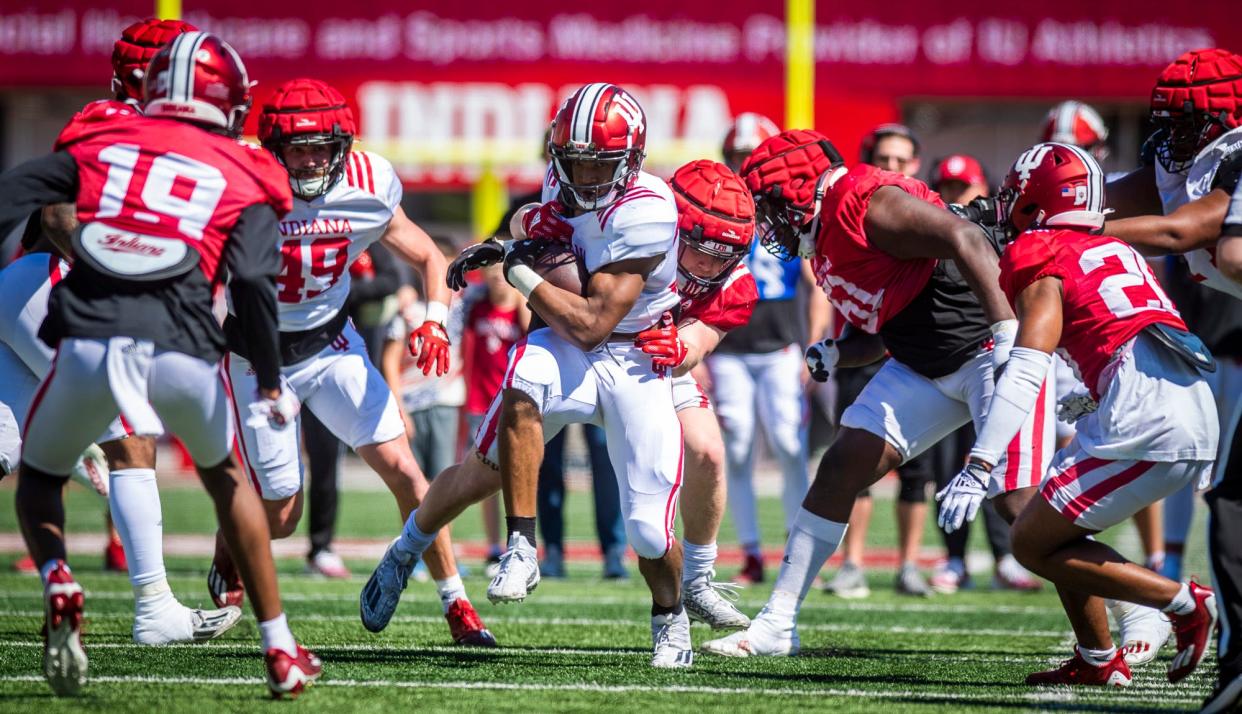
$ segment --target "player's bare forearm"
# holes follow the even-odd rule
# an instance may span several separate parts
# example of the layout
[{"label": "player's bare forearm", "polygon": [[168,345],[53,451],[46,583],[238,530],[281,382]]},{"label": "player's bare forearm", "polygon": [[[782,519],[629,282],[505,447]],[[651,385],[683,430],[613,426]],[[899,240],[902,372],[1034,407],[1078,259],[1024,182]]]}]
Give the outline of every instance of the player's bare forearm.
[{"label": "player's bare forearm", "polygon": [[529,301],[534,311],[557,333],[581,349],[590,350],[605,342],[639,298],[648,274],[658,265],[661,257],[626,260],[606,265],[590,276],[584,297],[556,287],[546,282],[541,283],[531,292]]},{"label": "player's bare forearm", "polygon": [[1242,231],[1237,235],[1228,235],[1221,238],[1216,247],[1216,264],[1222,275],[1235,282],[1242,284]]},{"label": "player's bare forearm", "polygon": [[446,284],[447,262],[430,236],[420,227],[408,218],[399,206],[381,240],[393,253],[420,272],[427,293],[425,297],[429,302],[437,302],[447,305],[451,299],[451,292]]},{"label": "player's bare forearm", "polygon": [[808,261],[802,261],[802,280],[807,287],[808,333],[805,344],[809,345],[822,339],[827,335],[832,326],[832,311],[826,295],[818,288]]},{"label": "player's bare forearm", "polygon": [[1163,213],[1162,205],[1156,185],[1154,166],[1146,166],[1129,173],[1117,180],[1108,182],[1106,192],[1109,207],[1114,212],[1110,215],[1116,219]]},{"label": "player's bare forearm", "polygon": [[684,360],[673,372],[674,376],[681,376],[690,372],[712,353],[723,337],[725,333],[718,329],[707,325],[697,320],[689,320],[678,325],[678,333],[686,350],[686,356]]},{"label": "player's bare forearm", "polygon": [[964,278],[975,294],[989,322],[993,323],[1013,319],[1013,314],[999,286],[998,256],[981,229],[943,209],[917,198],[894,186],[884,186],[874,193],[864,219],[864,226],[868,240],[885,252],[901,259],[933,258],[954,260]]},{"label": "player's bare forearm", "polygon": [[72,203],[58,203],[43,207],[41,215],[41,223],[45,236],[63,253],[68,257],[72,257],[71,242],[72,235],[79,225],[76,215],[76,205]]},{"label": "player's bare forearm", "polygon": [[835,342],[839,352],[837,367],[854,368],[870,365],[882,359],[885,355],[886,351],[881,338],[877,335],[866,333],[860,330],[848,329],[841,339]]},{"label": "player's bare forearm", "polygon": [[1051,354],[1059,343],[1063,326],[1062,297],[1062,284],[1059,278],[1049,276],[1040,279],[1023,289],[1016,301],[1016,311],[1019,322],[1019,327],[1013,346],[1034,349]]},{"label": "player's bare forearm", "polygon": [[1230,195],[1220,189],[1214,189],[1203,197],[1182,206],[1169,215],[1147,215],[1106,221],[1103,234],[1118,238],[1132,245],[1144,255],[1152,256],[1182,253],[1212,245],[1220,237],[1222,224],[1228,211]]}]

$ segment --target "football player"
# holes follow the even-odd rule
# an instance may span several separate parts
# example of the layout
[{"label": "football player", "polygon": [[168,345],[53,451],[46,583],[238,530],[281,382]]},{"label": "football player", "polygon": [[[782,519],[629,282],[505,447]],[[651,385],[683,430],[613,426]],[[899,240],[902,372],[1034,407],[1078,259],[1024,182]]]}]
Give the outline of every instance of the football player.
[{"label": "football player", "polygon": [[[826,381],[835,367],[866,365],[892,355],[843,414],[838,435],[824,457],[788,538],[782,566],[767,604],[747,630],[704,644],[705,651],[730,656],[788,656],[799,651],[796,614],[818,571],[843,540],[856,494],[971,420],[979,427],[991,396],[994,369],[1005,361],[1016,325],[997,283],[997,249],[978,226],[954,216],[923,182],[865,164],[848,169],[829,139],[815,131],[791,130],[764,142],[744,165],[744,178],[755,199],[763,244],[781,256],[802,255],[810,259],[818,282],[849,326],[844,337],[811,345],[805,357],[813,379]],[[1033,495],[1051,449],[1050,391],[1007,446],[1008,458],[991,488],[1001,514],[1011,519]]]},{"label": "football player", "polygon": [[1100,114],[1088,104],[1074,100],[1066,100],[1052,107],[1046,116],[1041,131],[1042,141],[1064,143],[1082,148],[1101,162],[1109,156],[1109,150],[1107,142],[1109,135],[1108,128]]},{"label": "football player", "polygon": [[[801,368],[801,345],[822,339],[830,319],[827,301],[816,295],[810,298],[804,311],[796,307],[800,284],[814,286],[807,262],[798,259],[782,262],[752,241],[745,262],[760,294],[753,319],[726,335],[705,362],[700,377],[711,394],[724,438],[729,509],[744,556],[744,566],[734,579],[742,583],[762,582],[765,576],[754,482],[754,462],[758,427],[762,429],[783,477],[782,503],[786,529],[790,526],[808,486],[808,461],[806,435],[805,371]],[[781,131],[770,119],[752,112],[737,115],[724,141],[723,152],[726,164],[736,172],[759,144]]]},{"label": "football player", "polygon": [[[475,438],[474,454],[436,479],[423,504],[407,522],[402,538],[386,552],[363,592],[382,592],[385,622],[397,605],[404,579],[435,532],[468,506],[505,487],[509,548],[489,589],[489,598],[497,602],[522,600],[540,582],[534,546],[534,499],[541,444],[569,422],[592,422],[605,427],[620,491],[626,530],[652,594],[653,667],[682,668],[692,665],[689,619],[681,603],[681,550],[672,529],[682,465],[681,429],[674,407],[671,379],[653,371],[653,359],[634,343],[638,334],[662,321],[664,313],[677,308],[677,203],[667,184],[641,170],[645,144],[645,117],[631,94],[612,84],[589,84],[576,91],[557,112],[550,141],[551,165],[544,181],[543,204],[518,213],[520,239],[508,245],[489,240],[467,249],[450,267],[450,286],[463,288],[465,272],[504,260],[506,276],[549,326],[534,330],[513,348],[503,384]],[[569,241],[589,273],[582,297],[548,284],[530,266],[544,240]]]},{"label": "football player", "polygon": [[[90,484],[110,502],[119,536],[130,556],[127,568],[134,593],[135,616],[132,633],[135,643],[156,645],[209,639],[219,636],[241,619],[241,610],[233,606],[213,611],[186,608],[176,600],[167,582],[162,550],[162,522],[155,472],[155,444],[152,436],[136,435],[119,418],[109,425],[96,450],[106,457],[108,467],[90,468],[91,460],[80,460],[73,473],[92,472],[99,474]],[[6,375],[0,401],[18,410],[15,426],[20,429],[32,395],[51,364],[53,352],[35,335],[48,312],[47,301],[52,287],[70,268],[61,258],[73,255],[69,237],[78,224],[73,203],[47,206],[33,216],[27,230],[37,254],[26,256],[7,267],[1,278],[4,305],[23,306],[1,316],[3,339],[21,358]],[[112,57],[114,101],[103,100],[87,107],[92,117],[122,121],[138,115],[142,99],[142,78],[153,54],[178,35],[196,28],[181,21],[147,19],[128,26],[115,44]],[[10,464],[16,469],[19,440],[16,430],[0,458],[10,457]],[[0,422],[0,432],[7,432],[9,426]]]},{"label": "football player", "polygon": [[754,232],[754,204],[742,180],[724,165],[705,159],[681,166],[669,181],[678,207],[678,292],[682,299],[678,322],[641,332],[636,342],[644,352],[652,355],[655,369],[672,371],[674,402],[684,441],[684,484],[680,498],[691,507],[683,509],[684,535],[683,543],[682,602],[690,617],[716,629],[737,629],[749,626],[749,619],[721,594],[736,586],[713,582],[718,533],[725,506],[725,444],[710,400],[692,372],[720,343],[726,333],[749,323],[759,298],[755,280],[743,260],[750,253]]},{"label": "football player", "polygon": [[[430,237],[407,217],[401,207],[402,185],[390,163],[377,154],[352,149],[356,129],[352,111],[338,90],[317,79],[294,79],[279,87],[261,110],[258,138],[284,169],[294,197],[292,211],[279,225],[281,269],[276,281],[282,384],[379,474],[396,499],[403,519],[419,504],[428,484],[410,448],[399,406],[344,310],[350,287],[350,265],[376,240],[423,274],[429,297],[427,320],[410,335],[410,348],[424,374],[448,372],[449,344],[445,326],[450,296],[443,279],[446,261]],[[297,429],[275,429],[266,421],[238,412],[241,460],[262,496],[273,538],[292,535],[303,511],[303,473]],[[496,643],[471,606],[455,564],[447,529],[432,547],[427,562],[455,643],[493,648]],[[252,392],[257,375],[239,315],[231,314],[223,326],[230,343],[224,364],[235,395]],[[208,583],[217,605],[240,601],[242,592],[228,553],[219,540]],[[374,632],[373,621],[362,619]]]},{"label": "football player", "polygon": [[1038,498],[1030,501],[1014,523],[1012,534],[1015,553],[1024,566],[1057,584],[1078,640],[1074,657],[1055,670],[1030,674],[1027,684],[1100,684],[1126,687],[1132,678],[1122,653],[1113,646],[1101,597],[1114,598],[1162,609],[1171,619],[1179,650],[1167,670],[1170,683],[1183,679],[1198,665],[1215,618],[1215,595],[1195,583],[1179,584],[1131,562],[1092,536],[1212,471],[1219,430],[1214,400],[1202,373],[1215,369],[1211,356],[1186,326],[1140,256],[1131,246],[1104,234],[1104,174],[1090,154],[1067,144],[1043,143],[1024,152],[1009,171],[1000,196],[1003,213],[1019,236],[1002,255],[1000,282],[1019,319],[1019,330],[1007,366],[997,383],[985,421],[966,466],[950,486],[945,501],[951,519],[969,518],[978,504],[969,485],[996,479],[989,472],[1038,400],[1055,349],[1062,351],[1090,392],[1080,402],[1075,439],[1058,453]]},{"label": "football player", "polygon": [[235,309],[254,356],[258,390],[249,396],[252,414],[277,426],[288,426],[297,410],[296,398],[280,387],[274,281],[278,266],[274,240],[277,220],[291,208],[292,198],[280,167],[267,153],[236,141],[250,105],[249,79],[233,48],[211,34],[183,32],[153,56],[144,79],[145,115],[116,120],[117,106],[91,104],[62,131],[52,155],[23,164],[0,178],[7,200],[0,210],[4,220],[50,203],[75,202],[81,227],[74,235],[75,267],[53,288],[39,337],[58,351],[30,407],[16,499],[19,521],[45,585],[46,634],[43,671],[56,694],[74,694],[84,684],[88,662],[80,640],[84,595],[64,559],[62,487],[79,452],[121,413],[136,434],[158,435],[166,424],[185,444],[214,503],[225,538],[242,557],[239,563],[259,624],[271,693],[296,695],[321,672],[319,659],[296,643],[283,613],[261,504],[231,456],[233,428],[227,392],[218,369],[225,338],[212,313],[212,287],[229,274]]},{"label": "football player", "polygon": [[[1239,299],[1242,295],[1242,242],[1229,235],[1230,198],[1237,190],[1242,169],[1242,56],[1218,48],[1184,53],[1161,72],[1153,89],[1149,114],[1157,130],[1148,143],[1155,160],[1149,166],[1109,185],[1110,206],[1117,209],[1105,226],[1105,233],[1130,243],[1143,255],[1183,254],[1192,277],[1204,285]],[[1206,496],[1212,516],[1209,521],[1209,552],[1223,620],[1218,645],[1219,680],[1206,708],[1228,707],[1242,699],[1242,644],[1235,634],[1242,625],[1242,575],[1230,563],[1230,553],[1239,536],[1233,529],[1242,501],[1238,484],[1237,451],[1232,449],[1242,412],[1242,361],[1222,356],[1215,372],[1206,376],[1213,385],[1222,436],[1214,489]],[[1193,486],[1166,501],[1166,538],[1172,547],[1184,541],[1193,515]],[[1171,546],[1162,573],[1175,578],[1180,575],[1181,557]]]}]

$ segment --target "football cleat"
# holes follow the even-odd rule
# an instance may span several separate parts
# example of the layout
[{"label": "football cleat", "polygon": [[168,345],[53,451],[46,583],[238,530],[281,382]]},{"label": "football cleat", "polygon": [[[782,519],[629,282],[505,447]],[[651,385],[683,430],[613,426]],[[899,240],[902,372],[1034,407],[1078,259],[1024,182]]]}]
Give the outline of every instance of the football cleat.
[{"label": "football cleat", "polygon": [[210,595],[216,607],[221,608],[241,606],[245,596],[244,586],[228,549],[221,535],[217,533],[215,554],[208,573],[207,580]]},{"label": "football cleat", "polygon": [[1216,607],[1215,596],[1212,590],[1201,586],[1192,581],[1187,584],[1195,601],[1195,609],[1186,615],[1169,614],[1176,641],[1177,651],[1168,669],[1167,675],[1169,683],[1177,683],[1190,674],[1197,666],[1205,652],[1207,641],[1216,619]]},{"label": "football cleat", "polygon": [[523,601],[529,593],[536,589],[540,580],[540,573],[535,548],[522,536],[516,532],[511,534],[507,550],[501,557],[497,574],[490,582],[487,593],[488,598],[493,604]]},{"label": "football cleat", "polygon": [[769,614],[769,608],[765,607],[747,629],[722,638],[706,642],[701,648],[704,652],[731,657],[772,656],[795,656],[800,650],[800,642],[795,623],[791,620],[788,625],[782,625],[777,618]]},{"label": "football cleat", "polygon": [[136,616],[133,625],[133,641],[138,644],[151,646],[208,641],[224,634],[239,622],[243,613],[239,607],[231,606],[216,610],[191,609],[182,605],[174,600],[171,608],[165,608],[150,616]]},{"label": "football cleat", "polygon": [[912,564],[902,565],[898,572],[895,581],[895,590],[897,594],[920,597],[929,597],[932,593],[930,587],[917,568]]},{"label": "football cleat", "polygon": [[320,576],[331,579],[347,579],[352,575],[339,555],[329,550],[321,550],[313,556],[308,558],[304,571],[307,574]]},{"label": "football cleat", "polygon": [[104,570],[109,572],[124,573],[128,572],[127,560],[122,543],[118,540],[110,540],[105,548],[104,555]]},{"label": "football cleat", "polygon": [[1132,680],[1131,673],[1122,653],[1118,651],[1112,660],[1103,666],[1095,666],[1086,661],[1076,647],[1073,658],[1066,661],[1056,669],[1029,674],[1025,680],[1026,684],[1043,686],[1058,685],[1109,686],[1120,687],[1130,686]]},{"label": "football cleat", "polygon": [[1226,712],[1235,711],[1242,707],[1242,675],[1226,678],[1222,672],[1221,678],[1204,702],[1199,714],[1215,714]]},{"label": "football cleat", "polygon": [[88,662],[81,640],[81,629],[84,605],[84,595],[82,587],[74,580],[64,561],[58,561],[48,576],[44,594],[45,606],[45,645],[43,661],[44,673],[51,688],[59,696],[72,696],[78,693],[86,681]]},{"label": "football cleat", "polygon": [[485,626],[470,602],[464,598],[459,598],[451,604],[445,617],[449,624],[451,634],[455,643],[466,646],[491,648],[498,647],[495,638]]},{"label": "football cleat", "polygon": [[859,566],[848,561],[843,563],[831,582],[824,588],[825,592],[847,599],[857,599],[869,597],[870,592],[863,569]]},{"label": "football cleat", "polygon": [[970,576],[964,569],[964,565],[959,562],[951,563],[946,561],[938,564],[929,579],[929,586],[933,592],[941,594],[953,594],[960,590],[972,587]]},{"label": "football cleat", "polygon": [[1167,617],[1156,609],[1122,601],[1106,600],[1108,610],[1119,628],[1121,644],[1121,651],[1128,665],[1132,668],[1145,664],[1155,659],[1160,649],[1169,639],[1172,627]]},{"label": "football cleat", "polygon": [[764,565],[761,557],[751,553],[747,553],[741,571],[733,578],[734,582],[745,585],[762,583],[765,579]]},{"label": "football cleat", "polygon": [[1030,592],[1042,590],[1042,581],[1035,577],[1026,569],[1010,554],[1003,557],[997,562],[995,571],[992,580],[992,589],[999,590],[1024,591]]},{"label": "football cleat", "polygon": [[713,581],[714,571],[709,572],[683,585],[683,605],[691,620],[707,624],[714,630],[744,629],[750,625],[750,619],[734,605],[739,596],[737,591],[739,586],[729,583],[718,583]]},{"label": "football cleat", "polygon": [[671,669],[692,667],[693,661],[693,652],[690,633],[690,621],[684,607],[681,612],[652,616],[651,623],[654,654],[651,663],[653,667]]},{"label": "football cleat", "polygon": [[29,555],[25,555],[12,563],[12,570],[17,573],[25,575],[39,575],[39,570],[32,559]]},{"label": "football cleat", "polygon": [[404,557],[396,550],[400,537],[392,541],[365,585],[360,595],[360,615],[365,628],[372,632],[378,633],[386,627],[393,616],[417,559]]},{"label": "football cleat", "polygon": [[271,648],[265,654],[268,687],[273,699],[279,699],[286,695],[293,699],[303,692],[304,688],[318,679],[322,671],[322,663],[316,655],[298,644],[295,658],[282,650]]}]

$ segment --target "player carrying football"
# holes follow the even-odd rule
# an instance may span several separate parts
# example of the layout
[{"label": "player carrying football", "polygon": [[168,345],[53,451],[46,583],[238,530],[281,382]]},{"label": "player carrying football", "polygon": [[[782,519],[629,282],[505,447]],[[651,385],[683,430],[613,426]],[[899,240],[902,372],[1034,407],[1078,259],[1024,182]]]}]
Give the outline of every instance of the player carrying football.
[{"label": "player carrying football", "polygon": [[245,67],[230,46],[213,35],[194,32],[181,34],[152,58],[145,77],[146,115],[114,122],[106,105],[92,104],[59,135],[54,154],[24,164],[0,178],[7,200],[0,208],[0,220],[8,220],[50,203],[76,202],[81,227],[74,235],[75,266],[53,290],[39,337],[58,351],[30,407],[16,500],[23,533],[45,583],[46,636],[43,669],[55,693],[72,694],[84,684],[87,664],[80,637],[84,595],[65,562],[63,484],[80,451],[121,413],[137,434],[158,435],[166,424],[185,444],[214,502],[224,537],[235,552],[258,620],[272,694],[297,693],[320,674],[320,660],[296,643],[283,613],[261,504],[231,456],[233,428],[227,392],[217,368],[225,338],[211,311],[212,288],[228,275],[241,328],[253,351],[258,390],[238,397],[251,400],[251,412],[277,426],[288,426],[297,403],[280,389],[274,281],[278,263],[274,242],[277,220],[291,208],[292,199],[282,171],[268,154],[236,141],[251,102]]},{"label": "player carrying football", "polygon": [[1093,158],[1079,147],[1045,142],[1022,153],[1009,172],[1000,195],[1003,213],[1019,236],[1002,255],[1000,282],[1020,321],[1017,337],[967,465],[949,487],[948,508],[977,508],[965,484],[993,481],[992,468],[1037,401],[1055,349],[1062,353],[1091,392],[1071,443],[1059,452],[1037,499],[1032,499],[1013,524],[1014,552],[1023,565],[1057,585],[1078,640],[1074,657],[1056,670],[1029,675],[1028,684],[1101,684],[1127,687],[1132,677],[1122,654],[1112,644],[1102,598],[1120,599],[1164,610],[1172,621],[1178,651],[1168,669],[1169,682],[1181,681],[1198,665],[1216,615],[1213,592],[1192,582],[1182,585],[1128,561],[1108,546],[1090,537],[1210,472],[1216,454],[1218,430],[1215,402],[1202,372],[1215,369],[1211,356],[1184,323],[1138,253],[1125,243],[1100,233],[1104,225],[1103,172]]},{"label": "player carrying football", "polygon": [[[743,175],[755,199],[763,244],[781,256],[800,254],[810,259],[818,282],[849,325],[841,339],[811,345],[805,357],[813,379],[825,381],[836,366],[862,366],[892,355],[843,414],[839,433],[823,459],[788,538],[783,563],[767,605],[746,631],[704,644],[704,650],[728,656],[795,655],[800,647],[796,626],[798,610],[820,568],[842,542],[857,493],[971,420],[979,427],[992,392],[994,367],[1004,362],[1014,333],[1013,314],[997,284],[997,248],[977,225],[955,217],[923,182],[864,164],[847,170],[838,152],[821,133],[793,129],[763,142],[743,166]],[[1033,494],[1051,449],[1050,389],[1007,447],[1008,457],[991,487],[1001,514],[1011,518]]]},{"label": "player carrying football", "polygon": [[[403,518],[408,516],[426,492],[427,482],[410,449],[398,404],[378,369],[370,362],[363,339],[348,320],[345,304],[350,288],[349,266],[377,240],[422,273],[429,297],[428,319],[411,334],[410,345],[424,374],[448,372],[447,302],[451,296],[444,282],[445,259],[428,235],[408,218],[401,207],[402,186],[391,164],[376,154],[351,148],[356,131],[352,112],[338,90],[316,79],[294,79],[278,88],[260,115],[259,137],[286,172],[294,197],[292,210],[279,225],[281,268],[276,280],[282,384],[380,475],[396,499]],[[282,538],[293,533],[303,509],[301,453],[297,429],[274,429],[264,420],[239,412],[240,449],[245,467],[261,494],[273,537]],[[445,529],[430,550],[427,562],[455,643],[491,647],[496,644],[468,600]],[[224,322],[230,350],[224,361],[235,394],[248,394],[256,380],[251,349],[235,313]],[[208,583],[218,604],[240,600],[241,593],[226,552],[219,545]],[[363,623],[376,632],[373,622],[364,616]]]}]

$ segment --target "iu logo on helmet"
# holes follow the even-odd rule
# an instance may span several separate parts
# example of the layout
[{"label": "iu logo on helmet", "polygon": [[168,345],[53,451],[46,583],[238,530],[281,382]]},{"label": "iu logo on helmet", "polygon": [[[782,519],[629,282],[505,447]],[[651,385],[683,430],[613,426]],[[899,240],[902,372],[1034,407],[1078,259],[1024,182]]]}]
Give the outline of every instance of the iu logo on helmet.
[{"label": "iu logo on helmet", "polygon": [[1048,144],[1040,144],[1022,153],[1013,166],[1013,170],[1017,172],[1019,181],[1019,186],[1024,189],[1032,171],[1039,167],[1048,153],[1053,147]]},{"label": "iu logo on helmet", "polygon": [[638,132],[645,132],[645,117],[643,111],[629,94],[624,92],[617,92],[614,98],[619,114],[625,119],[630,130],[626,136],[632,137]]}]

